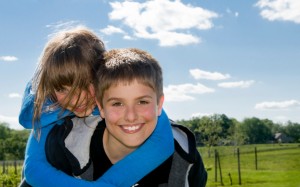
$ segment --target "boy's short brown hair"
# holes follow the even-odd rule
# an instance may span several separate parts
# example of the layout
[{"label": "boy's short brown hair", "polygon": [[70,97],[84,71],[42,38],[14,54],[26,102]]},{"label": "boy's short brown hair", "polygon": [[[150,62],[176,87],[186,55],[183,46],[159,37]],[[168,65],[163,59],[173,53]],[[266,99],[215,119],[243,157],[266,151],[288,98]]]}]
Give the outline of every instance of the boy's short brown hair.
[{"label": "boy's short brown hair", "polygon": [[112,86],[122,83],[129,84],[135,80],[152,88],[156,93],[159,99],[163,94],[163,81],[162,70],[157,60],[145,51],[139,49],[133,48],[126,48],[124,49],[115,49],[105,52],[104,57],[104,63],[101,63],[96,75],[95,90],[97,99],[102,107],[102,101],[104,92]]}]

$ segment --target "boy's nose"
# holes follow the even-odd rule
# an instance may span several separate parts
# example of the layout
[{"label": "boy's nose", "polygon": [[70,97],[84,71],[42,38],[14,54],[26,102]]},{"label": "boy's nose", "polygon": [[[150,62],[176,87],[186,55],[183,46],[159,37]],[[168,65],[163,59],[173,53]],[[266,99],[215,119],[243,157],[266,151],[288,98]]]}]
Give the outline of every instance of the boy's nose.
[{"label": "boy's nose", "polygon": [[135,107],[127,107],[126,109],[125,116],[125,120],[129,122],[134,122],[137,118],[137,113]]}]

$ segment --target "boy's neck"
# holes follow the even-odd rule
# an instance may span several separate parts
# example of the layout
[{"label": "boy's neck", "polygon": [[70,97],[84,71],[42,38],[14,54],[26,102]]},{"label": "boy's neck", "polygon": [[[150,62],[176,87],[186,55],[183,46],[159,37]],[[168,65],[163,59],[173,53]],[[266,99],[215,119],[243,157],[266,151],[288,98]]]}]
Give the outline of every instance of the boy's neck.
[{"label": "boy's neck", "polygon": [[122,144],[121,143],[116,141],[110,137],[107,129],[104,130],[103,139],[103,144],[104,150],[111,163],[114,164],[135,150],[136,148],[127,147]]}]

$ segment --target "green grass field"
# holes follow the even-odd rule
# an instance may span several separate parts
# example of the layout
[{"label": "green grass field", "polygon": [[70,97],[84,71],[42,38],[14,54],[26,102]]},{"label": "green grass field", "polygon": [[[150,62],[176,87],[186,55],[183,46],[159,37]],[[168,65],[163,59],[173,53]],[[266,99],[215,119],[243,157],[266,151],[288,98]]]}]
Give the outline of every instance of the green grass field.
[{"label": "green grass field", "polygon": [[[205,166],[208,170],[208,178],[207,187],[217,187],[221,186],[220,179],[219,168],[217,171],[217,182],[215,182],[215,165],[214,152],[215,148],[219,152],[223,183],[225,187],[233,186],[237,187],[239,186],[246,187],[300,187],[300,144],[285,144],[281,145],[275,144],[264,144],[262,145],[248,145],[239,147],[240,153],[241,185],[239,185],[238,166],[237,156],[235,153],[235,148],[231,146],[220,146],[211,149],[211,157],[208,157],[208,148],[202,147],[199,150],[203,159]],[[17,175],[14,175],[15,171],[13,167],[9,168],[8,174],[0,174],[0,186],[16,186],[20,181],[21,166],[19,165]],[[254,149],[257,148],[257,170],[256,170]],[[232,186],[230,180],[229,173],[230,173],[232,181]]]},{"label": "green grass field", "polygon": [[[208,178],[207,187],[223,186],[221,184],[219,169],[217,169],[217,182],[215,182],[215,165],[214,152],[215,148],[219,152],[222,175],[222,179],[224,186],[270,187],[300,187],[300,144],[285,144],[281,145],[275,144],[264,144],[262,145],[248,145],[239,147],[240,155],[240,159],[241,185],[239,185],[238,164],[238,159],[235,153],[235,148],[231,146],[217,147],[211,149],[212,151],[211,157],[208,157],[208,148],[200,148],[199,150],[203,159],[205,166],[208,170]],[[257,149],[257,169],[256,171],[255,153],[254,155],[255,146]],[[230,173],[232,181],[232,186],[230,180],[229,173]]]}]

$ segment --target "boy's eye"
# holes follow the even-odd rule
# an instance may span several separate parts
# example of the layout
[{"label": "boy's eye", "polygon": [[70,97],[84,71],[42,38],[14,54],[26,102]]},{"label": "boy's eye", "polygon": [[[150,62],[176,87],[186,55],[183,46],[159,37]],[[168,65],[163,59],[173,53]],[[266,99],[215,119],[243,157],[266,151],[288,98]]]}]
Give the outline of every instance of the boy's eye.
[{"label": "boy's eye", "polygon": [[143,100],[139,101],[140,106],[141,105],[145,105],[150,103],[149,102],[145,100]]},{"label": "boy's eye", "polygon": [[122,106],[122,103],[120,102],[116,102],[112,103],[112,106]]}]

